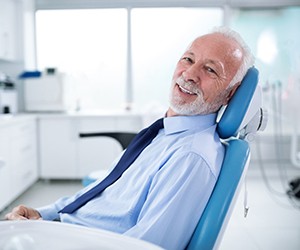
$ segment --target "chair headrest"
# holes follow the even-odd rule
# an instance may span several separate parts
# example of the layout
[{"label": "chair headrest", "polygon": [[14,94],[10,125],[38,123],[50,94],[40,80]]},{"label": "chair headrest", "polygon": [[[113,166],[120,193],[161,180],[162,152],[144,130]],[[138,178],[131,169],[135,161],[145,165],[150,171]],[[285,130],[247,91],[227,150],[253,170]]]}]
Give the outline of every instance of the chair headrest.
[{"label": "chair headrest", "polygon": [[266,122],[262,125],[263,118],[262,101],[261,89],[258,85],[258,78],[259,74],[258,70],[254,67],[249,69],[242,82],[231,99],[226,107],[221,111],[222,113],[217,126],[217,130],[219,135],[221,139],[225,139],[229,138],[233,136],[237,136],[238,132],[245,128],[249,123],[258,122],[257,126],[253,126],[255,131],[250,132],[255,132],[259,130],[263,130],[266,126]]}]

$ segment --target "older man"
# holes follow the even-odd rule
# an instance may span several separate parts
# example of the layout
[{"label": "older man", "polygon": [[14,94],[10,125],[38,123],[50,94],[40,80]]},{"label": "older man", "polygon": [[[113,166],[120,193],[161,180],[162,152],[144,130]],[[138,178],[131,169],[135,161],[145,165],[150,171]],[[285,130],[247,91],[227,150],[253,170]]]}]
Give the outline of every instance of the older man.
[{"label": "older man", "polygon": [[168,249],[184,249],[190,238],[209,198],[218,177],[224,154],[224,149],[216,131],[216,120],[217,112],[221,106],[226,104],[234,93],[246,72],[253,64],[254,59],[250,51],[238,34],[228,28],[220,28],[209,34],[199,37],[192,42],[178,62],[173,77],[170,95],[170,106],[163,121],[164,127],[160,129],[157,135],[151,142],[130,165],[117,181],[73,211],[63,210],[66,206],[97,185],[99,181],[80,191],[72,197],[62,198],[50,205],[36,209],[20,206],[14,208],[12,212],[6,215],[6,219],[40,219],[51,220],[58,219],[63,222],[78,224],[90,227],[105,229],[145,240],[156,244]]}]

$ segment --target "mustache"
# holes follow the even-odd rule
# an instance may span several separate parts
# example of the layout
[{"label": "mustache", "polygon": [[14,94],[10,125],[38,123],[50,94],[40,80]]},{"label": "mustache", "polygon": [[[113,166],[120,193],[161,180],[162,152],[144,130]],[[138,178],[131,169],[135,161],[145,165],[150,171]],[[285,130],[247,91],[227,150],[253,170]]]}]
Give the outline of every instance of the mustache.
[{"label": "mustache", "polygon": [[176,83],[180,86],[198,95],[203,95],[202,91],[191,81],[185,81],[183,77],[181,76],[177,78]]}]

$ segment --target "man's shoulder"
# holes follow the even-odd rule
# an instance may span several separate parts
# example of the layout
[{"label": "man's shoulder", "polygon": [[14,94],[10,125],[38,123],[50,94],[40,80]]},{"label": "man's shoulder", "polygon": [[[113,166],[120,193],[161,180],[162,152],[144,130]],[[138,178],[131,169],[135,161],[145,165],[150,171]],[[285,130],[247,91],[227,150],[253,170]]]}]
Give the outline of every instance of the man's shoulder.
[{"label": "man's shoulder", "polygon": [[195,155],[194,159],[197,160],[198,157],[199,161],[204,161],[208,167],[212,169],[212,172],[217,173],[222,163],[224,157],[225,149],[217,133],[213,127],[212,127],[205,130],[187,134],[182,136],[183,137],[178,138],[178,144],[174,144],[173,152],[174,156],[178,156],[183,157],[187,156],[191,154]]}]

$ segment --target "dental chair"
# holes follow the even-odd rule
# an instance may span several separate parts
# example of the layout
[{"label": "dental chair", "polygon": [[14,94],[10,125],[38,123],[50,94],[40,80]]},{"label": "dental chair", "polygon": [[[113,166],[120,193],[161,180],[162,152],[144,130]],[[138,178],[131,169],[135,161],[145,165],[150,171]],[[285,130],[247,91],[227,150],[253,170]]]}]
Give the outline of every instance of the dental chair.
[{"label": "dental chair", "polygon": [[[217,126],[217,130],[225,146],[225,155],[221,170],[218,179],[208,203],[191,238],[186,250],[206,250],[217,249],[221,241],[230,217],[246,173],[250,160],[250,151],[249,142],[253,140],[256,132],[264,130],[267,122],[267,113],[262,109],[261,90],[258,85],[258,70],[254,67],[249,69],[241,84],[223,112]],[[247,207],[245,207],[245,213],[247,213]]]},{"label": "dental chair", "polygon": [[[249,142],[253,140],[257,131],[261,131],[265,129],[267,121],[266,112],[261,108],[262,102],[261,90],[258,84],[258,70],[254,67],[249,69],[241,84],[227,106],[222,109],[218,117],[217,128],[218,133],[225,147],[225,155],[220,174],[208,203],[188,244],[185,250],[206,250],[217,249],[220,243],[232,212],[237,197],[245,176],[250,160],[250,151]],[[120,139],[123,133],[98,133],[96,134],[81,134],[80,137],[101,136],[108,136],[117,140],[122,146],[125,149],[134,135],[127,136],[125,141]],[[82,184],[87,185],[95,180],[102,174],[98,172],[85,177]]]}]

